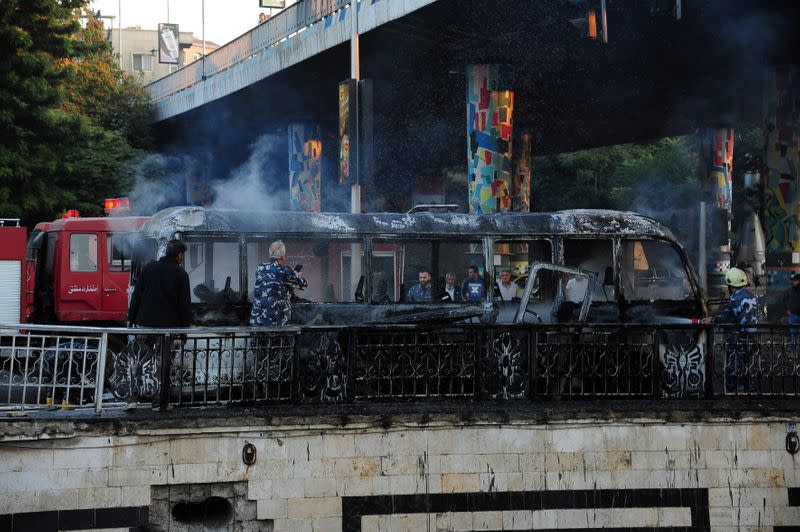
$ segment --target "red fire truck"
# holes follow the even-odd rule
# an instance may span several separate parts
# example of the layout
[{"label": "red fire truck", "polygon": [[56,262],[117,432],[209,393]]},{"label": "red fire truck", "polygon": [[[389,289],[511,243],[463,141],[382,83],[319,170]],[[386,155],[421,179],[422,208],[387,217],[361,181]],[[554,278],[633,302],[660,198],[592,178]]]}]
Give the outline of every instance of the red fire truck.
[{"label": "red fire truck", "polygon": [[119,325],[124,323],[127,314],[130,256],[124,235],[138,230],[148,217],[116,216],[112,214],[127,210],[127,198],[106,200],[106,212],[112,216],[100,218],[80,218],[75,211],[68,211],[64,218],[51,222],[37,224],[26,243],[26,229],[13,220],[0,224],[0,323],[30,322],[41,323],[76,323],[98,325]]}]

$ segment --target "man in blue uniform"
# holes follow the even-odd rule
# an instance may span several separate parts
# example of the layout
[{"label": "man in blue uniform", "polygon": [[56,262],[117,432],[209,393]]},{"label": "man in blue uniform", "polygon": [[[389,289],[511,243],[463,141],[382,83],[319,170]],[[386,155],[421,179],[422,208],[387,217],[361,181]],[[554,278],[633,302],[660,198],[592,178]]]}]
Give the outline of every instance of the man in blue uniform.
[{"label": "man in blue uniform", "polygon": [[250,322],[251,326],[284,326],[291,318],[291,287],[305,288],[309,283],[303,278],[301,272],[296,272],[289,267],[285,266],[286,254],[286,248],[282,241],[275,241],[269,247],[270,262],[259,265],[256,271],[256,276]]},{"label": "man in blue uniform", "polygon": [[749,365],[751,361],[751,353],[755,339],[755,330],[751,326],[756,325],[758,321],[757,298],[746,288],[748,281],[745,272],[737,268],[730,268],[726,274],[725,279],[730,292],[729,298],[722,310],[721,314],[708,321],[717,324],[727,324],[736,326],[725,330],[725,336],[727,357],[726,366],[726,391],[732,393],[748,391],[746,385],[750,384]]}]

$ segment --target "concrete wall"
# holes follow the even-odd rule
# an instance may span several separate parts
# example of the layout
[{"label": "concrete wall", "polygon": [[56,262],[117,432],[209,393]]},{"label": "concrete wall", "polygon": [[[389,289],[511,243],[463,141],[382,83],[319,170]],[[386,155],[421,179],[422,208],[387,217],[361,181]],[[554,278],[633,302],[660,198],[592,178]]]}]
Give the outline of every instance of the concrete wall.
[{"label": "concrete wall", "polygon": [[[247,422],[222,424],[187,422],[192,428],[137,428],[134,424],[120,425],[107,436],[86,425],[42,424],[47,438],[39,441],[32,428],[5,430],[0,451],[0,526],[14,518],[14,530],[34,519],[93,519],[86,528],[110,528],[107,508],[125,508],[114,513],[120,528],[145,524],[176,530],[188,529],[171,519],[168,505],[220,491],[220,497],[233,499],[236,517],[229,530],[273,530],[312,531],[369,530],[484,530],[545,528],[660,527],[682,526],[697,530],[769,530],[800,525],[800,456],[786,452],[787,419],[750,419],[671,423],[648,420],[608,421],[567,420],[545,424],[518,423],[492,424],[434,421],[426,424],[397,422],[384,429],[375,422],[351,423],[345,426],[315,423],[266,426]],[[242,462],[242,447],[249,442],[257,448],[257,462],[250,467]],[[71,510],[90,509],[82,514]]]},{"label": "concrete wall", "polygon": [[[121,43],[121,69],[134,75],[135,79],[144,85],[161,78],[181,68],[184,64],[174,65],[159,63],[158,48],[158,31],[154,29],[150,30],[135,28],[123,28]],[[152,70],[148,71],[133,70],[133,54],[152,55]],[[120,33],[118,29],[113,28],[108,31],[108,36],[115,56],[120,54]],[[181,31],[179,36],[180,44],[188,47],[193,41],[193,33]],[[182,48],[180,56],[181,62],[186,58]]]}]

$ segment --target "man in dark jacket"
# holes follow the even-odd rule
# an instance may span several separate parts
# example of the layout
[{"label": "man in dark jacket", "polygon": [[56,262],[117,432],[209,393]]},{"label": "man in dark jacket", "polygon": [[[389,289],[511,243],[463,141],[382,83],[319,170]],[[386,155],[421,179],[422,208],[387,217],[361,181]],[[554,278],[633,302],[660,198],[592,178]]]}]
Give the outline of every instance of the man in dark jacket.
[{"label": "man in dark jacket", "polygon": [[180,264],[183,260],[187,248],[185,244],[178,240],[171,240],[167,246],[165,256],[144,266],[134,288],[128,312],[128,324],[143,327],[166,328],[189,327],[192,321],[189,277]]}]

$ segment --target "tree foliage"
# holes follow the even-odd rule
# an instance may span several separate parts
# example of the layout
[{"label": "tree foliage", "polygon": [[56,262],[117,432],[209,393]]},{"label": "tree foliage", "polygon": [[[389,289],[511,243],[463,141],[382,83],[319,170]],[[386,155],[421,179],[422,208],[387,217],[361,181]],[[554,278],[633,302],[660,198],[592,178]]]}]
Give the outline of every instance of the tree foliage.
[{"label": "tree foliage", "polygon": [[[657,141],[617,145],[535,158],[533,169],[533,209],[545,211],[578,208],[603,208],[639,211],[660,218],[674,210],[694,207],[702,198],[702,180],[694,135],[663,138]],[[744,172],[759,170],[762,164],[763,136],[761,128],[745,126],[736,130],[733,179],[735,196],[739,195]]]},{"label": "tree foliage", "polygon": [[[0,54],[4,59],[0,64],[0,216],[21,218],[28,224],[55,218],[66,209],[77,208],[85,214],[101,214],[101,199],[126,189],[130,181],[129,163],[147,143],[147,98],[141,88],[119,70],[102,35],[102,27],[96,17],[86,10],[85,0],[2,0],[3,8],[0,12]],[[79,22],[82,12],[88,18],[84,29]]]},{"label": "tree foliage", "polygon": [[533,204],[536,210],[555,210],[575,208],[603,208],[648,211],[667,209],[686,204],[700,188],[697,162],[693,156],[689,137],[672,137],[653,142],[617,145],[580,151],[572,153],[535,158],[534,167],[534,195]]}]

